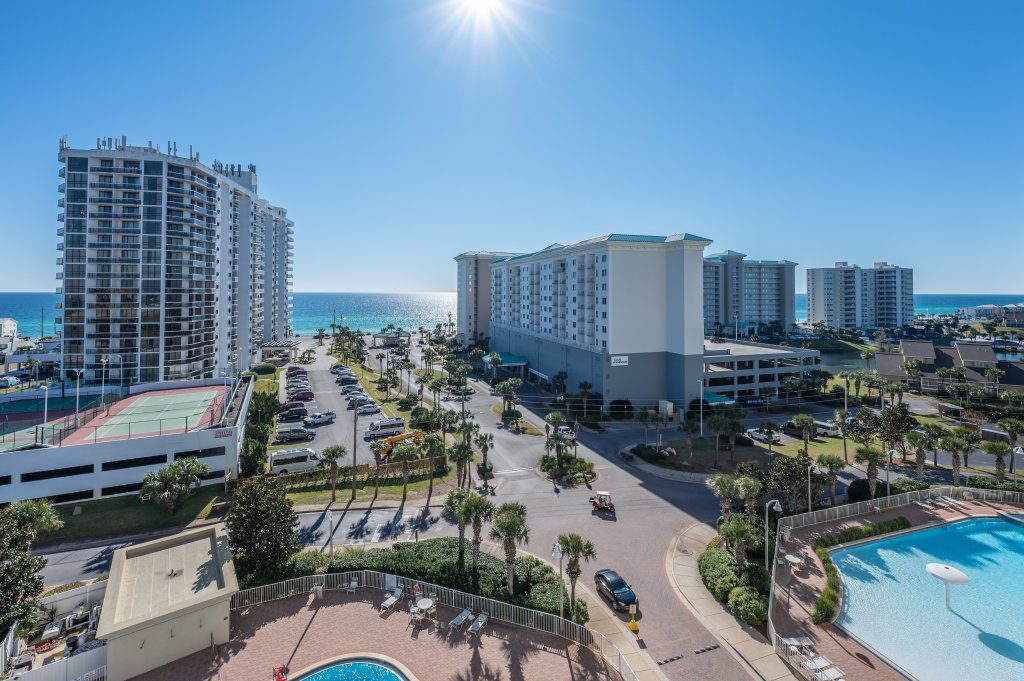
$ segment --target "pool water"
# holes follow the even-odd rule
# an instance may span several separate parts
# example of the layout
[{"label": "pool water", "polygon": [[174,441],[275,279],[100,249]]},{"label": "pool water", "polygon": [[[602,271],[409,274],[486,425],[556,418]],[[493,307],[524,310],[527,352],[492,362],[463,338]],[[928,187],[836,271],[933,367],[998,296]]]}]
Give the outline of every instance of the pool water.
[{"label": "pool water", "polygon": [[[990,681],[1018,681],[1024,678],[1024,583],[1024,527],[999,519],[973,519],[835,551],[831,555],[843,579],[843,607],[836,624],[921,681],[964,681],[969,678]],[[944,583],[925,572],[926,563],[945,563],[963,571],[971,580],[967,586],[951,586],[951,610],[945,608]]]},{"label": "pool water", "polygon": [[382,663],[361,660],[359,661],[348,661],[339,663],[302,677],[301,681],[406,681],[405,677],[391,667]]}]

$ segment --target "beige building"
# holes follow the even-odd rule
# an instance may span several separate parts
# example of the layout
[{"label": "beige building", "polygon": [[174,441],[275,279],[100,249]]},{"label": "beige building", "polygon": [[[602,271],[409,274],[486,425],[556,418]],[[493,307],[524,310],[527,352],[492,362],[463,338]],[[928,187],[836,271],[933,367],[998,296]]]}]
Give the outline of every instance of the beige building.
[{"label": "beige building", "polygon": [[496,261],[516,255],[508,252],[470,251],[454,257],[457,263],[457,337],[460,342],[467,345],[476,342],[485,342],[489,335],[489,327],[491,308],[491,265]]},{"label": "beige building", "polygon": [[107,681],[124,681],[216,644],[226,643],[230,637],[230,600],[238,588],[224,525],[213,525],[117,550],[114,555],[97,634],[107,645]]}]

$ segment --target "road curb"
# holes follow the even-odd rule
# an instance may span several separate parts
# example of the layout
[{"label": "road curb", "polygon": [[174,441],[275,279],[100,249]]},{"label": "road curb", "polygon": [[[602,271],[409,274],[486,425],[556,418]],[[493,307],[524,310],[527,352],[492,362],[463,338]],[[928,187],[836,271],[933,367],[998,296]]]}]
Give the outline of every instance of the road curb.
[{"label": "road curb", "polygon": [[[662,479],[691,484],[703,485],[713,475],[693,472],[679,471],[670,471],[638,459],[628,451],[634,446],[629,446],[619,450],[619,456],[626,465],[637,469],[643,472]],[[632,458],[627,459],[627,455]]]}]

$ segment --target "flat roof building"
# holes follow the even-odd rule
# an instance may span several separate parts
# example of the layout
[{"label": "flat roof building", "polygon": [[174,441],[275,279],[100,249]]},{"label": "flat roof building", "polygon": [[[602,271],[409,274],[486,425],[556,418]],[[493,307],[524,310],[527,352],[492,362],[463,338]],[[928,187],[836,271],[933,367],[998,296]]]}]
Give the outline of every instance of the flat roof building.
[{"label": "flat roof building", "polygon": [[467,345],[486,341],[489,335],[489,328],[491,304],[490,270],[492,262],[517,255],[513,253],[482,251],[470,251],[454,257],[457,263],[457,296],[456,337],[459,342]]},{"label": "flat roof building", "polygon": [[225,527],[218,524],[115,550],[96,636],[107,643],[107,681],[129,679],[198,651],[230,640],[230,601],[238,586]]},{"label": "flat roof building", "polygon": [[896,328],[914,323],[913,283],[913,270],[879,261],[870,270],[838,261],[833,268],[808,268],[807,273],[808,318],[810,324],[821,322],[833,328],[852,329]]},{"label": "flat roof building", "polygon": [[706,335],[744,335],[763,327],[773,327],[779,334],[791,331],[795,322],[795,263],[787,260],[747,260],[745,254],[730,250],[704,257],[704,319]]},{"label": "flat roof building", "polygon": [[811,371],[819,369],[820,351],[744,341],[722,340],[718,341],[706,340],[704,348],[704,385],[707,392],[732,398],[751,397],[770,399],[777,397],[779,389],[787,379],[804,380]]}]

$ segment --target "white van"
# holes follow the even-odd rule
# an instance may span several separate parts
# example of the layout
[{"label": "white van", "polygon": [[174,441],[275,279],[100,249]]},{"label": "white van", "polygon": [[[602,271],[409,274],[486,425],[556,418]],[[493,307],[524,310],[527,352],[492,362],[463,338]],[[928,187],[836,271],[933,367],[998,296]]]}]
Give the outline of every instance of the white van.
[{"label": "white van", "polygon": [[840,437],[842,434],[841,430],[836,426],[834,422],[830,420],[831,421],[815,421],[815,428],[817,435],[821,436],[836,437]]},{"label": "white van", "polygon": [[364,433],[364,439],[368,440],[401,434],[405,429],[405,423],[403,418],[386,418],[372,421]]},{"label": "white van", "polygon": [[13,387],[19,385],[21,381],[18,377],[14,376],[0,376],[0,388],[4,388]]},{"label": "white van", "polygon": [[279,475],[306,471],[319,467],[320,459],[315,451],[309,448],[295,448],[293,449],[270,451],[270,474]]}]

